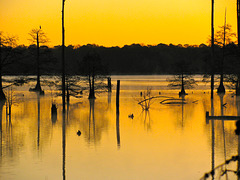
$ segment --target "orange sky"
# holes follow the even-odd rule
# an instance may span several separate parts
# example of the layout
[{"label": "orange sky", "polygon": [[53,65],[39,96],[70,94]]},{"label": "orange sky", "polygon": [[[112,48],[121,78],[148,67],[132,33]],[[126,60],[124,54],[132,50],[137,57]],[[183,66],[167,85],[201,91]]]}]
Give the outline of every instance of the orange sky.
[{"label": "orange sky", "polygon": [[[197,44],[206,43],[207,39],[211,32],[211,0],[117,0],[89,0],[85,1],[73,0],[66,0],[65,11],[66,45],[72,44],[73,45],[95,44],[107,46],[122,46],[126,44],[139,43],[155,45],[161,43],[170,44],[168,43],[179,44]],[[48,45],[52,46],[61,44],[61,9],[62,4],[61,0],[0,0],[0,30],[11,35],[18,35],[20,44],[30,45],[28,32],[33,28],[38,28],[40,24],[51,41]],[[227,8],[227,22],[233,26],[233,31],[236,32],[236,1],[219,0],[215,0],[215,29],[224,24],[224,18],[225,8]]]}]

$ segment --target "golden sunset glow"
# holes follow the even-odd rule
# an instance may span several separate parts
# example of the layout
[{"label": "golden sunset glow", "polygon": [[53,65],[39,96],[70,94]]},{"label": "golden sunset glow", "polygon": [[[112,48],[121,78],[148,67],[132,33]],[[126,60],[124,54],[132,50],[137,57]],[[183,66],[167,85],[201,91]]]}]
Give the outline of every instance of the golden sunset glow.
[{"label": "golden sunset glow", "polygon": [[[82,45],[90,43],[107,46],[122,46],[126,44],[139,43],[155,45],[161,43],[170,44],[197,44],[206,43],[207,38],[210,34],[211,16],[211,0],[121,0],[90,0],[86,1],[72,0],[66,0],[65,5],[65,17],[66,39],[66,45],[70,44],[75,45],[79,44]],[[39,1],[35,0],[23,0],[19,1],[15,0],[2,0],[0,3],[0,30],[11,35],[18,35],[20,44],[29,45],[28,34],[31,29],[36,28],[40,25],[51,41],[48,45],[52,46],[61,44],[61,0],[43,0]],[[231,24],[235,33],[236,31],[237,16],[236,9],[236,1],[219,0],[215,0],[215,29],[224,24],[224,20],[225,8],[227,8],[227,23]]]}]

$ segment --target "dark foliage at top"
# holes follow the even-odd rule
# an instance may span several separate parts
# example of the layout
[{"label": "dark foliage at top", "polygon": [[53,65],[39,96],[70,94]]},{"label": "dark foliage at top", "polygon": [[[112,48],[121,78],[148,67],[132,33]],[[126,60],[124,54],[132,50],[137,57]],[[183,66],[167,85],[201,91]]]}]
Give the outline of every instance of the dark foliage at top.
[{"label": "dark foliage at top", "polygon": [[[209,61],[211,57],[211,51],[210,47],[203,44],[199,46],[177,45],[178,46],[172,45],[159,44],[155,46],[143,46],[139,44],[126,45],[122,48],[118,47],[106,47],[88,44],[86,45],[77,47],[71,46],[66,47],[66,74],[70,75],[77,74],[82,74],[79,68],[79,64],[90,52],[94,52],[101,57],[101,64],[108,68],[110,74],[176,74],[176,66],[183,61],[190,65],[191,74],[210,73]],[[44,46],[40,47],[40,53],[45,54],[40,57],[41,66],[48,66],[41,69],[41,74],[60,74],[61,70],[61,46],[57,46],[50,48]],[[11,64],[7,71],[4,72],[7,74],[36,74],[35,68],[32,68],[33,58],[32,54],[34,46],[25,47],[21,46],[22,47],[16,47],[18,51],[22,51],[22,56],[24,56],[18,64]],[[236,65],[237,59],[237,46],[232,43],[226,46],[225,51],[226,52],[224,74],[238,72],[238,65]],[[215,72],[219,74],[220,59],[222,55],[220,45],[215,47],[216,57]],[[54,63],[48,63],[52,61]]]}]

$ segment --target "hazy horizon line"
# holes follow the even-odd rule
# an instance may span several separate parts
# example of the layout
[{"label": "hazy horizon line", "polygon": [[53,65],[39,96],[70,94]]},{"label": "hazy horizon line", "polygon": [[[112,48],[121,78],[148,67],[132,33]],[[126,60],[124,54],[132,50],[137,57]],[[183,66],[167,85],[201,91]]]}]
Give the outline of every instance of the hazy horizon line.
[{"label": "hazy horizon line", "polygon": [[[186,44],[188,43],[183,44],[179,43],[179,44],[168,43],[170,44],[165,43],[151,44],[140,43],[136,43],[121,45],[122,46],[118,45],[114,45],[110,46],[106,45],[101,45],[94,43],[89,43],[85,44],[82,44],[84,45],[78,44],[69,44],[64,46],[66,47],[73,46],[74,48],[78,48],[84,46],[89,46],[104,47],[108,48],[117,47],[122,48],[126,46],[139,45],[142,47],[148,47],[162,45],[170,46],[173,45],[171,46],[188,47],[199,47],[201,45],[210,46],[212,45],[207,43],[193,44]],[[62,46],[61,44],[55,45],[42,44],[41,46],[40,44],[40,48],[42,46],[46,46],[50,48],[59,47],[57,46]],[[28,45],[24,44],[20,44],[16,46],[24,46],[28,47],[33,45],[37,45],[35,44],[30,44]]]}]

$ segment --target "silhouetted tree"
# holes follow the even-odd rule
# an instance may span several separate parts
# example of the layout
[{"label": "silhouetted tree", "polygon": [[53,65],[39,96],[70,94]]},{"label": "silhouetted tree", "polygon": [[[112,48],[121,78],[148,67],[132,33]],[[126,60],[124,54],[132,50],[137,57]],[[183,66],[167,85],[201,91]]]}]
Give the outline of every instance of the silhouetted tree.
[{"label": "silhouetted tree", "polygon": [[[219,28],[217,32],[215,34],[215,44],[220,46],[223,47],[224,45],[225,44],[225,45],[233,43],[236,43],[236,33],[232,32],[232,26],[230,24],[226,24],[223,26],[219,26]],[[225,38],[225,42],[224,41]]]},{"label": "silhouetted tree", "polygon": [[89,88],[89,99],[95,99],[95,91],[100,90],[107,89],[107,85],[102,81],[106,80],[108,72],[107,74],[107,72],[106,67],[103,66],[101,60],[100,56],[96,53],[88,53],[83,59],[80,63],[80,74],[86,76],[86,80],[88,84]]},{"label": "silhouetted tree", "polygon": [[77,98],[82,98],[83,90],[85,89],[79,84],[81,83],[80,78],[79,76],[67,76],[66,79],[66,92],[67,102],[69,105],[70,99],[71,96]]},{"label": "silhouetted tree", "polygon": [[3,34],[4,33],[0,31],[0,101],[2,100],[6,100],[6,97],[3,91],[3,87],[2,82],[3,82],[2,78],[2,74],[4,69],[5,68],[11,64],[16,60],[15,55],[15,50],[17,50],[13,47],[16,47],[17,43],[17,37],[13,36],[7,36]]},{"label": "silhouetted tree", "polygon": [[31,37],[31,39],[28,39],[33,43],[37,43],[36,54],[36,59],[37,63],[36,61],[37,69],[37,83],[35,87],[35,88],[29,90],[39,92],[42,94],[43,94],[43,91],[40,84],[40,58],[39,60],[40,53],[39,51],[40,45],[41,42],[43,44],[49,41],[47,37],[46,36],[46,35],[42,30],[40,25],[39,29],[35,29],[37,28],[31,30],[29,34]]},{"label": "silhouetted tree", "polygon": [[227,35],[227,30],[232,30],[228,28],[227,29],[226,20],[226,10],[225,13],[225,23],[223,27],[223,34],[222,31],[217,31],[215,39],[216,42],[217,40],[217,43],[221,43],[222,45],[222,57],[220,59],[220,83],[218,88],[217,89],[217,93],[220,94],[225,94],[225,88],[223,84],[223,77],[224,71],[223,73],[224,65],[225,51],[226,39],[226,37],[229,42],[230,40],[226,35],[232,36],[228,34]]},{"label": "silhouetted tree", "polygon": [[[86,89],[81,86],[81,80],[80,76],[73,76],[67,75],[66,78],[65,82],[66,86],[65,88],[66,92],[65,96],[66,96],[67,101],[68,105],[70,101],[70,97],[81,98],[82,98],[83,90],[85,90]],[[51,81],[47,80],[43,81],[43,84],[49,86],[50,88],[55,87],[58,91],[59,89],[60,93],[56,93],[57,96],[62,96],[62,86],[60,78],[57,76],[53,78],[55,79]]]},{"label": "silhouetted tree", "polygon": [[[224,43],[224,35],[225,37],[225,45],[233,43],[234,43],[238,42],[236,40],[237,36],[236,38],[236,32],[235,34],[232,30],[232,25],[228,24],[223,25],[225,26],[219,26],[218,29],[214,35],[214,44],[218,46],[223,47]],[[209,44],[211,44],[211,39],[210,36],[207,42]],[[225,34],[224,32],[225,30]]]},{"label": "silhouetted tree", "polygon": [[[225,17],[225,25],[223,26],[219,26],[219,30],[216,32],[215,37],[215,44],[219,46],[221,49],[220,55],[218,56],[219,60],[219,66],[218,64],[220,76],[220,83],[218,88],[217,89],[217,93],[225,93],[225,88],[223,84],[224,78],[224,69],[225,65],[224,63],[226,56],[231,56],[231,53],[227,52],[226,50],[230,50],[229,45],[235,43],[236,34],[232,32],[232,30],[231,25],[227,24],[226,23],[226,14]],[[228,48],[226,49],[226,46],[228,46]],[[216,55],[215,57],[217,57],[217,52]],[[234,71],[230,72],[233,73],[233,72]],[[232,68],[234,68],[233,66]],[[229,81],[229,78],[228,79]]]},{"label": "silhouetted tree", "polygon": [[168,85],[169,87],[174,88],[181,88],[181,91],[179,92],[179,96],[184,96],[188,94],[185,91],[185,89],[188,89],[193,87],[196,83],[191,74],[190,68],[189,67],[190,65],[184,61],[183,61],[176,64],[176,69],[177,75],[174,75],[173,78],[167,79],[167,81],[171,82]]}]

